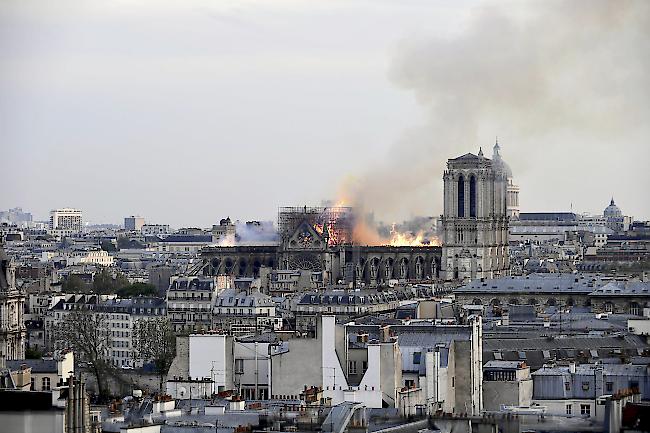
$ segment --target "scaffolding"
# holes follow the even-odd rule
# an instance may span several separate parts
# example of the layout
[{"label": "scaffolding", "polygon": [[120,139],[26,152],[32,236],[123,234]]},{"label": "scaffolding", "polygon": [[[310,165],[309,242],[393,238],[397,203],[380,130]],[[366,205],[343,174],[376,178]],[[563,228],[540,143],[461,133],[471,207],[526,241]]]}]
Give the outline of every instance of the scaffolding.
[{"label": "scaffolding", "polygon": [[328,241],[328,245],[332,246],[350,244],[352,243],[352,236],[354,225],[354,216],[352,207],[315,207],[304,206],[300,207],[280,207],[278,211],[278,231],[283,241],[287,241],[304,221],[321,235],[327,228]]}]

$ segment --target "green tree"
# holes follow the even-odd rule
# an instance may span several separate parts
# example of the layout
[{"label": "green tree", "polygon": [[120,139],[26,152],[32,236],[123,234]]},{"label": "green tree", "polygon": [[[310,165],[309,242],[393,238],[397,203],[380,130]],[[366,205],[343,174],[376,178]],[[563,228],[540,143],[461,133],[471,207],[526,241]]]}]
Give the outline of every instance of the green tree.
[{"label": "green tree", "polygon": [[25,351],[25,358],[28,359],[41,359],[43,355],[43,353],[37,349],[29,348],[28,346]]},{"label": "green tree", "polygon": [[145,283],[137,282],[121,288],[117,291],[118,296],[122,298],[130,298],[140,296],[154,296],[158,294],[156,287],[151,284]]},{"label": "green tree", "polygon": [[93,282],[93,289],[95,293],[102,294],[110,294],[117,293],[118,290],[130,284],[129,281],[121,272],[117,272],[114,276],[108,268],[102,268],[95,276]]},{"label": "green tree", "polygon": [[98,391],[100,398],[106,398],[108,394],[107,378],[113,368],[109,359],[109,355],[112,342],[107,315],[85,309],[74,310],[65,315],[64,319],[54,326],[54,339],[55,347],[59,349],[72,349],[76,356],[87,362],[97,381]]},{"label": "green tree", "polygon": [[76,274],[69,274],[63,282],[62,285],[62,291],[70,293],[80,292],[84,292],[88,290],[88,285]]},{"label": "green tree", "polygon": [[176,353],[176,337],[171,324],[167,318],[157,317],[158,318],[140,319],[135,323],[132,336],[135,358],[147,362],[153,362],[156,371],[159,376],[161,389],[162,389],[164,377],[168,372]]}]

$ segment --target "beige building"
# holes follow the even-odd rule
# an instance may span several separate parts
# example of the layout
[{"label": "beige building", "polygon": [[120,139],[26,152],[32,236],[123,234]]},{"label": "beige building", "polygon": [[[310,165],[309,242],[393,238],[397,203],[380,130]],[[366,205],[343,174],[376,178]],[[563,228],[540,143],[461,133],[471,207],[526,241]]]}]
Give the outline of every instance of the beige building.
[{"label": "beige building", "polygon": [[447,161],[447,169],[443,175],[444,183],[443,246],[441,266],[447,280],[457,279],[464,280],[480,278],[492,278],[508,274],[509,269],[508,246],[508,215],[507,204],[508,168],[500,159],[498,143],[494,149],[494,155],[492,160],[485,158],[481,149],[477,155],[469,153]]},{"label": "beige building", "polygon": [[67,265],[69,266],[81,264],[91,264],[105,266],[112,266],[114,263],[114,258],[106,251],[99,249],[93,250],[76,251],[70,254],[66,259]]}]

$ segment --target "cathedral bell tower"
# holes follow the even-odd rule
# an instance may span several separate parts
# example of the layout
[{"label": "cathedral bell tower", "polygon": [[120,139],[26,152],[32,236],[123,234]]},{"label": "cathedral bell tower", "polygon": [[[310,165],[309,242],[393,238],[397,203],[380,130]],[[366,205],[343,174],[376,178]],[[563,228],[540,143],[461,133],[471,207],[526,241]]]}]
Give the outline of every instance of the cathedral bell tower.
[{"label": "cathedral bell tower", "polygon": [[477,155],[469,153],[454,159],[449,159],[443,176],[444,184],[444,212],[441,219],[443,228],[442,270],[446,280],[469,280],[479,278],[494,278],[508,274],[509,268],[508,247],[507,184],[508,174],[503,166],[484,156],[481,149]]}]

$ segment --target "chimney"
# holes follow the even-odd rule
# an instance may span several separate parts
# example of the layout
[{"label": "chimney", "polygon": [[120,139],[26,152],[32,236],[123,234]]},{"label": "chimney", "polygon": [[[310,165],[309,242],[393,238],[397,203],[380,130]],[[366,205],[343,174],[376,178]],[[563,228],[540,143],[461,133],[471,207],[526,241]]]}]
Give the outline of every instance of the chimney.
[{"label": "chimney", "polygon": [[390,331],[390,327],[389,325],[385,325],[380,328],[380,334],[381,342],[390,342],[390,336],[391,338]]}]

